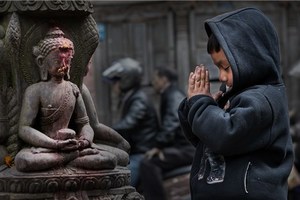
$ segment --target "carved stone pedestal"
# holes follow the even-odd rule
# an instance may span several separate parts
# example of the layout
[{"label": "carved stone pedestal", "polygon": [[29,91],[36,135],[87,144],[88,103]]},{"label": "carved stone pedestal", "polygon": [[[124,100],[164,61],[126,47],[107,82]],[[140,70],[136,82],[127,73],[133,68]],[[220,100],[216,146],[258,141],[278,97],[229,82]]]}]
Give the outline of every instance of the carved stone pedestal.
[{"label": "carved stone pedestal", "polygon": [[136,192],[135,188],[130,186],[130,171],[126,168],[117,168],[113,170],[93,171],[84,170],[69,168],[60,168],[45,172],[29,173],[22,173],[17,171],[14,167],[6,169],[0,173],[0,200],[7,200],[52,200],[52,199],[59,200],[126,200],[137,200],[144,199],[140,194]]}]

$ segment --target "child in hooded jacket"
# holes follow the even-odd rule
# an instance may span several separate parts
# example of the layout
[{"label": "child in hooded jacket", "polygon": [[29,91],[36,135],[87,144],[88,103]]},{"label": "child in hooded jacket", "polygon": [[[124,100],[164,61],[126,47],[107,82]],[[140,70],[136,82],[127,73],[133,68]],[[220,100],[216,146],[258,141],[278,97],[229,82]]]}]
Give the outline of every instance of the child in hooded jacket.
[{"label": "child in hooded jacket", "polygon": [[196,148],[190,178],[191,200],[287,200],[287,179],[293,164],[293,149],[289,129],[288,105],[285,86],[281,77],[279,43],[276,31],[269,19],[259,10],[255,8],[244,8],[235,11],[226,13],[205,21],[205,29],[209,38],[207,46],[207,50],[219,71],[219,79],[226,87],[226,91],[217,93],[213,95],[210,92],[209,71],[202,65],[196,67],[194,72],[191,72],[188,81],[187,97],[181,103],[178,111],[181,125],[187,138]]}]

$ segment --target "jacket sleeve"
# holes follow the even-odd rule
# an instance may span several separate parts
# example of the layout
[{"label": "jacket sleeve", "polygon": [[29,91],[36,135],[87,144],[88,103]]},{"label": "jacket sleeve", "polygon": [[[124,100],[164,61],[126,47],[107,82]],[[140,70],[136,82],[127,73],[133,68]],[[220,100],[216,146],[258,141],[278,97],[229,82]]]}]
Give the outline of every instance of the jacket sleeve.
[{"label": "jacket sleeve", "polygon": [[188,121],[194,134],[205,144],[212,149],[215,153],[219,153],[225,155],[236,155],[251,152],[266,146],[269,142],[272,123],[272,110],[268,101],[265,96],[260,93],[254,93],[256,94],[239,95],[232,100],[229,109],[225,111],[217,105],[215,101],[210,96],[199,95],[192,97],[188,102],[190,109],[188,113]]},{"label": "jacket sleeve", "polygon": [[179,117],[181,127],[185,136],[191,143],[192,144],[196,147],[199,141],[199,137],[198,139],[193,133],[190,125],[187,119],[188,111],[189,113],[189,108],[187,102],[187,98],[185,98],[180,104],[178,111],[178,115]]}]

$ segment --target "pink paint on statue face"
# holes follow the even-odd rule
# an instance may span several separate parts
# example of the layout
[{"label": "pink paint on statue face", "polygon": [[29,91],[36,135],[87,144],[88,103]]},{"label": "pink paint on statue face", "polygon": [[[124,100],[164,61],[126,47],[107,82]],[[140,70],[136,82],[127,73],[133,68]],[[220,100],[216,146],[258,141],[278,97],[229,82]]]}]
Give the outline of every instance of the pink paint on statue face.
[{"label": "pink paint on statue face", "polygon": [[71,66],[71,62],[73,51],[72,49],[66,48],[60,48],[59,55],[60,65],[61,63],[60,69],[59,67],[58,72],[60,72],[66,74],[69,70]]},{"label": "pink paint on statue face", "polygon": [[48,65],[48,71],[52,76],[57,77],[63,78],[68,72],[70,69],[71,65],[71,61],[73,57],[73,49],[67,48],[58,48],[60,49],[56,49],[50,52],[46,58]]}]

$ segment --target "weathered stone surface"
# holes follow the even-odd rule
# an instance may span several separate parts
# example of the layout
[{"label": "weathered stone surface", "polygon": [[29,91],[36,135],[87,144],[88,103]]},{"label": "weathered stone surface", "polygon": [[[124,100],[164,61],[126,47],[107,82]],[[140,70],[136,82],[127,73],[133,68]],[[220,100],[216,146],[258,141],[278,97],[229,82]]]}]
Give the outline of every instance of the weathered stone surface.
[{"label": "weathered stone surface", "polygon": [[136,192],[135,188],[129,186],[130,172],[126,167],[119,167],[113,170],[90,171],[72,168],[59,168],[48,171],[35,173],[24,173],[17,171],[14,167],[6,169],[0,173],[0,199],[102,199],[144,199],[141,195]]},{"label": "weathered stone surface", "polygon": [[93,11],[93,5],[88,1],[78,1],[74,0],[70,1],[65,0],[59,1],[49,1],[45,0],[47,1],[1,1],[0,4],[0,13],[9,12],[27,12],[31,13],[35,15],[47,14],[52,13],[64,15],[68,14],[70,15],[74,15],[75,10],[77,15],[83,15],[83,14],[87,15],[92,13]]}]

